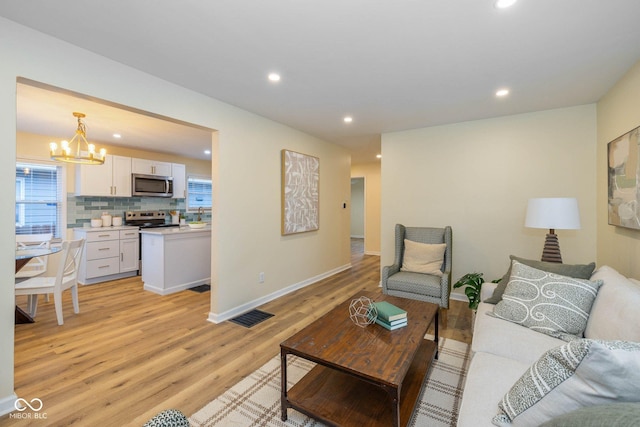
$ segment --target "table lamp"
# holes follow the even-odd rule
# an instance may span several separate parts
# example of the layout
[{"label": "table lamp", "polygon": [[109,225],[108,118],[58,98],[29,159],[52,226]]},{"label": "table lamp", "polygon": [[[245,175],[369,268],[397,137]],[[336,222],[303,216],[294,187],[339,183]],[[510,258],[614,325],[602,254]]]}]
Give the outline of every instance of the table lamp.
[{"label": "table lamp", "polygon": [[548,262],[562,263],[560,249],[557,235],[555,233],[555,229],[580,229],[580,220],[577,199],[573,198],[533,198],[528,201],[527,214],[526,212],[525,226],[531,228],[540,228],[549,229],[549,233],[547,234],[541,260]]}]

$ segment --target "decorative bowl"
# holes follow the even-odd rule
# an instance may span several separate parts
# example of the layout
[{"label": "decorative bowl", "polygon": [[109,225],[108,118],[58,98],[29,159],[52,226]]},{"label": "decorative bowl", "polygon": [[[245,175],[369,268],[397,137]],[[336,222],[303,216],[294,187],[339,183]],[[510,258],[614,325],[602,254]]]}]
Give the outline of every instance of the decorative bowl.
[{"label": "decorative bowl", "polygon": [[199,229],[203,228],[207,226],[207,223],[203,222],[189,222],[188,224],[190,228],[195,229]]},{"label": "decorative bowl", "polygon": [[102,227],[102,219],[91,219],[91,227],[94,228]]}]

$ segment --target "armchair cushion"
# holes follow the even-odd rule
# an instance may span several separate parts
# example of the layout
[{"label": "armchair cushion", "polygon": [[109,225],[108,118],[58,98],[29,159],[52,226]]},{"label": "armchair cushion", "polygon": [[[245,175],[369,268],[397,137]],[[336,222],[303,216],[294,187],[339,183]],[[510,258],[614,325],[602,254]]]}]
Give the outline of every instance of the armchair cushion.
[{"label": "armchair cushion", "polygon": [[427,274],[439,276],[443,274],[441,270],[444,258],[444,254],[446,247],[446,243],[438,244],[426,244],[404,239],[404,252],[403,263],[401,271]]},{"label": "armchair cushion", "polygon": [[427,274],[401,271],[388,278],[387,283],[387,288],[392,291],[399,291],[411,293],[419,295],[424,295],[436,298],[440,298],[442,293],[441,281],[441,277]]}]

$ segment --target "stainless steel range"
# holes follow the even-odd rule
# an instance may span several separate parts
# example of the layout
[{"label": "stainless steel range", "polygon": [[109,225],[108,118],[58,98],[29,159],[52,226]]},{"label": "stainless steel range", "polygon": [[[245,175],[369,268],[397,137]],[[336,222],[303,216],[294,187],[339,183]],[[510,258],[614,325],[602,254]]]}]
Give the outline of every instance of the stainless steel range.
[{"label": "stainless steel range", "polygon": [[[166,227],[177,227],[180,225],[176,224],[166,223],[166,213],[162,211],[126,211],[124,214],[124,225],[131,226],[136,226],[143,229]],[[141,274],[142,268],[142,237],[139,240],[139,274]]]},{"label": "stainless steel range", "polygon": [[130,226],[137,226],[141,228],[174,227],[180,225],[176,224],[166,223],[166,213],[162,211],[126,211],[124,214],[124,224]]}]

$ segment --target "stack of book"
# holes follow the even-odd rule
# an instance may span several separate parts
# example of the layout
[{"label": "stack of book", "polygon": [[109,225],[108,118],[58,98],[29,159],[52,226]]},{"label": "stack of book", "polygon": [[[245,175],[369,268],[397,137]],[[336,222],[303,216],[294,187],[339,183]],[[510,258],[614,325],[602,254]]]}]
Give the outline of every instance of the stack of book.
[{"label": "stack of book", "polygon": [[378,302],[373,302],[377,310],[377,314],[376,323],[389,330],[393,330],[401,328],[407,325],[407,312],[404,310],[386,301],[382,301]]}]

